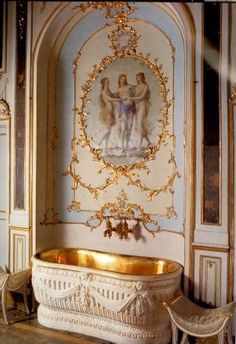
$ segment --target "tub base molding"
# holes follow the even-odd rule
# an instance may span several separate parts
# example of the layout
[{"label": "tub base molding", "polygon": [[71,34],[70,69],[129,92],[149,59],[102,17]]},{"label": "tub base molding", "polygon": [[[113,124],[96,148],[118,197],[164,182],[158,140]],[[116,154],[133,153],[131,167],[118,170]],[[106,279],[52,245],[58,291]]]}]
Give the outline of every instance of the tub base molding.
[{"label": "tub base molding", "polygon": [[95,337],[119,344],[161,344],[166,344],[170,342],[171,339],[170,322],[164,322],[155,326],[149,326],[141,328],[140,327],[126,324],[93,315],[86,314],[70,311],[55,309],[40,304],[38,308],[38,320],[41,325],[54,329],[65,330]]}]

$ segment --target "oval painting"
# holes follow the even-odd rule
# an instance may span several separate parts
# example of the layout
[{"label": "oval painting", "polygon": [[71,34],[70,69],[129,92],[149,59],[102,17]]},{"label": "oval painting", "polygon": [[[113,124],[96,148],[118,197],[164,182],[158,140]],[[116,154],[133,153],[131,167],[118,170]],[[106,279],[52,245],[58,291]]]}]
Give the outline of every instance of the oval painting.
[{"label": "oval painting", "polygon": [[161,89],[158,77],[154,74],[149,66],[138,59],[131,57],[118,58],[108,65],[106,69],[100,73],[98,77],[93,83],[88,96],[90,100],[87,104],[85,110],[87,114],[86,119],[87,133],[92,147],[101,149],[101,156],[106,163],[112,164],[117,166],[122,165],[130,165],[147,156],[146,148],[156,145],[157,139],[157,135],[161,133],[162,128],[159,122],[162,116],[163,99],[161,95]]}]

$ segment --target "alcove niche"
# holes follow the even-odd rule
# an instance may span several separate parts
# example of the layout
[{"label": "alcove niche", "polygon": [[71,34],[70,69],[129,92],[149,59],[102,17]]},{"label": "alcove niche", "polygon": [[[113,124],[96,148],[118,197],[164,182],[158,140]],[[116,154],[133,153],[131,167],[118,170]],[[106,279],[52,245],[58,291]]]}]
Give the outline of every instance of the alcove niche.
[{"label": "alcove niche", "polygon": [[[134,190],[134,202],[142,205],[147,213],[152,214],[157,210],[155,217],[162,230],[154,236],[143,228],[139,240],[130,236],[128,240],[121,240],[116,236],[109,239],[104,237],[102,225],[92,231],[84,223],[88,214],[100,210],[102,202],[115,202],[118,190],[117,185],[112,186],[102,199],[93,199],[93,209],[87,200],[88,190],[72,191],[73,182],[70,176],[63,175],[71,162],[71,140],[76,134],[75,124],[78,120],[73,111],[82,88],[76,87],[75,69],[78,77],[85,81],[95,65],[105,56],[113,54],[108,36],[114,28],[111,21],[104,17],[104,11],[89,7],[83,12],[79,3],[59,3],[48,18],[34,43],[33,64],[33,111],[34,115],[33,130],[34,134],[33,145],[33,227],[32,232],[33,252],[50,247],[84,247],[99,250],[137,255],[162,257],[180,262],[184,267],[186,276],[189,276],[191,257],[190,249],[194,220],[194,105],[193,75],[194,71],[194,32],[190,14],[185,5],[180,3],[136,3],[137,10],[131,15],[129,24],[134,27],[139,36],[136,50],[145,54],[150,53],[150,58],[157,59],[157,64],[168,78],[167,85],[170,90],[168,97],[173,99],[171,109],[171,132],[175,137],[174,155],[179,176],[173,182],[173,192],[169,199],[177,216],[172,216],[164,211],[168,206],[162,207],[163,196],[154,197],[148,210],[145,192]],[[82,204],[80,213],[69,209],[74,196]],[[85,157],[83,169],[90,174],[93,182],[97,179]],[[154,170],[154,178],[161,178],[164,172],[160,163],[159,172]],[[127,180],[122,180],[122,189],[129,194]]]}]

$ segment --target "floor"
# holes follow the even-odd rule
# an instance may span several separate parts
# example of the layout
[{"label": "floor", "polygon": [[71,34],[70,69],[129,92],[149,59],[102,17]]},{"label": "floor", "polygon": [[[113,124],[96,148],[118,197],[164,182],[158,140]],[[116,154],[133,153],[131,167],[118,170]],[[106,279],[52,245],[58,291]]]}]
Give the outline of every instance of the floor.
[{"label": "floor", "polygon": [[0,312],[0,344],[64,344],[68,343],[87,344],[109,344],[109,342],[78,334],[62,331],[50,329],[42,326],[38,323],[36,313],[30,315],[26,315],[23,311],[12,309],[8,311],[8,315],[10,322],[10,326],[6,325],[3,318],[1,311]]}]

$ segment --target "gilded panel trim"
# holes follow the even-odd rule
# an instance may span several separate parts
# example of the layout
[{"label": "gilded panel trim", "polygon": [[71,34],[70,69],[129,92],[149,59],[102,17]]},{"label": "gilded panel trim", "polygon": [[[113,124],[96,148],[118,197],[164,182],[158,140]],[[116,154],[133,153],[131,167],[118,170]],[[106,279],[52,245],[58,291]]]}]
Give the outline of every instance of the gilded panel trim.
[{"label": "gilded panel trim", "polygon": [[210,251],[215,252],[222,252],[227,253],[229,252],[229,248],[220,247],[208,246],[193,244],[193,249],[196,250],[202,250],[212,252]]},{"label": "gilded panel trim", "polygon": [[236,84],[232,88],[231,93],[229,99],[229,107],[228,130],[229,143],[228,152],[228,205],[229,203],[228,212],[228,219],[229,241],[228,274],[228,293],[227,298],[229,302],[233,299],[234,292],[233,288],[235,281],[236,276],[234,267],[235,263],[234,260],[235,250],[234,246],[235,236],[234,230],[235,222],[235,214],[234,210],[236,198],[235,200],[235,138],[234,138],[236,126],[235,127],[236,115]]}]

